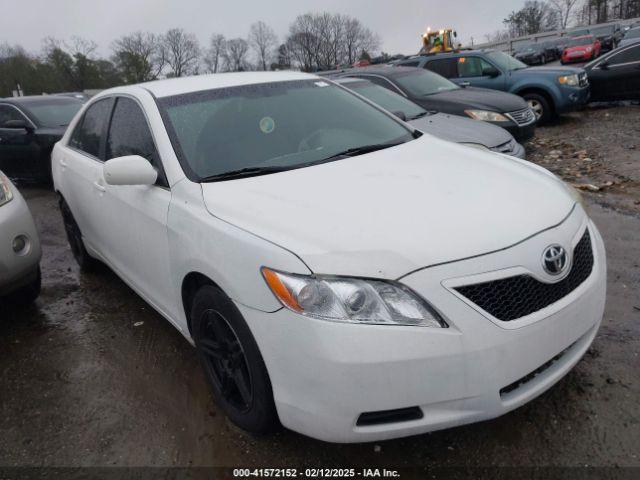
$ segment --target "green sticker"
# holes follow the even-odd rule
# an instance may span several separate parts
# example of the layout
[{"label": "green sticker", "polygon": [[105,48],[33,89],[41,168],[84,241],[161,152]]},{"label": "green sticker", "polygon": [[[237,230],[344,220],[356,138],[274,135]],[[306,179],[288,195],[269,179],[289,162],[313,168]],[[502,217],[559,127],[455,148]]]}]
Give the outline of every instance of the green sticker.
[{"label": "green sticker", "polygon": [[273,118],[266,116],[268,117],[264,117],[260,120],[259,125],[261,131],[266,134],[273,132],[275,128],[275,122]]}]

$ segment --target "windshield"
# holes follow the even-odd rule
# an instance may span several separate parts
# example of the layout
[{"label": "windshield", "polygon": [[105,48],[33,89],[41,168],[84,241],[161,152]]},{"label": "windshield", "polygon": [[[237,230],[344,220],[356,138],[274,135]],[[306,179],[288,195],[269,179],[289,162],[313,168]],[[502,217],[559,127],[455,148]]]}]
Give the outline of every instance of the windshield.
[{"label": "windshield", "polygon": [[493,61],[493,63],[497,65],[500,70],[504,70],[509,71],[523,69],[528,68],[528,66],[522,62],[516,59],[511,56],[499,51],[493,51],[486,54],[489,59]]},{"label": "windshield", "polygon": [[594,37],[591,36],[587,37],[573,39],[567,43],[567,47],[585,46],[590,45],[595,42],[594,41]]},{"label": "windshield", "polygon": [[413,69],[410,71],[406,71],[399,73],[394,72],[392,79],[413,96],[418,97],[426,96],[442,92],[460,89],[459,86],[439,75],[429,71],[421,69]]},{"label": "windshield", "polygon": [[385,88],[364,80],[362,81],[345,83],[343,86],[356,92],[380,106],[388,111],[393,113],[398,112],[402,112],[408,120],[414,119],[426,115],[427,111],[418,105],[391,91]]},{"label": "windshield", "polygon": [[70,122],[83,105],[82,102],[70,99],[66,102],[58,101],[50,101],[44,100],[24,105],[25,109],[32,115],[41,126],[51,128],[69,125]]},{"label": "windshield", "polygon": [[412,133],[396,120],[342,88],[322,80],[304,80],[257,84],[195,92],[159,99],[164,121],[175,149],[184,167],[197,176],[199,181],[241,170],[261,171],[298,168],[325,161],[339,160],[341,152],[368,146],[386,144],[390,146],[414,139]]},{"label": "windshield", "polygon": [[590,33],[594,35],[608,35],[613,34],[614,30],[614,26],[605,26],[603,27],[599,27],[590,29]]},{"label": "windshield", "polygon": [[633,29],[628,31],[625,35],[624,38],[627,39],[636,38],[640,38],[640,28],[636,28],[638,29]]}]

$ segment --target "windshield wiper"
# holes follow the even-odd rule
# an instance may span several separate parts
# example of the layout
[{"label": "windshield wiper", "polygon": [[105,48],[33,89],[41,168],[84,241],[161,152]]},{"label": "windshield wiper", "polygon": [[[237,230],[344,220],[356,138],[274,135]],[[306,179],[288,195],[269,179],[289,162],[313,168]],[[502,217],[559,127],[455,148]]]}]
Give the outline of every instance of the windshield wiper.
[{"label": "windshield wiper", "polygon": [[290,170],[296,167],[268,166],[263,167],[248,167],[230,171],[201,178],[200,181],[206,183],[232,179],[243,178],[262,175]]},{"label": "windshield wiper", "polygon": [[422,118],[428,115],[432,115],[436,113],[435,111],[425,111],[420,113],[419,113],[416,115],[409,118],[407,119],[410,120],[415,120],[421,118]]},{"label": "windshield wiper", "polygon": [[366,145],[358,147],[350,148],[343,151],[337,153],[317,162],[313,162],[314,164],[328,162],[334,160],[345,157],[351,157],[364,154],[373,152],[396,146],[397,146],[406,142],[399,142],[395,143],[387,143]]}]

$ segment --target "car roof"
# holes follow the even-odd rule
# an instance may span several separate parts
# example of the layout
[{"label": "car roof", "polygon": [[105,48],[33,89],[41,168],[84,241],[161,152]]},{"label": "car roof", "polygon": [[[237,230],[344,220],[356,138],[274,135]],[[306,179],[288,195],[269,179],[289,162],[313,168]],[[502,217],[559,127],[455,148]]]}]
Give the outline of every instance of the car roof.
[{"label": "car roof", "polygon": [[[147,90],[157,97],[163,97],[208,90],[255,84],[288,81],[317,79],[319,77],[315,75],[299,72],[291,71],[283,71],[279,72],[239,72],[221,73],[157,80],[139,84],[135,87],[142,88]],[[118,91],[123,91],[123,89],[118,89]]]},{"label": "car roof", "polygon": [[75,98],[71,97],[52,95],[36,95],[32,96],[12,97],[0,98],[0,102],[4,103],[8,103],[16,105],[22,105],[28,108],[31,105],[36,105],[40,103],[46,103],[50,105],[55,103],[64,104],[68,104],[71,102],[81,103],[81,101]]}]

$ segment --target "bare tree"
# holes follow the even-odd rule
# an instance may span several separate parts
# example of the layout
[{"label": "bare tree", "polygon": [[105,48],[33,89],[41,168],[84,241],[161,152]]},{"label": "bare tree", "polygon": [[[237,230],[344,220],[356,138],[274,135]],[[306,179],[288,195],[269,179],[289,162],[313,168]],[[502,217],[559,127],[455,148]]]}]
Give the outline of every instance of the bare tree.
[{"label": "bare tree", "polygon": [[200,54],[200,47],[195,35],[186,32],[182,29],[176,28],[168,31],[162,38],[162,46],[167,65],[171,68],[170,75],[176,77],[197,73]]},{"label": "bare tree", "polygon": [[566,29],[568,25],[571,18],[571,15],[575,7],[579,0],[548,0],[551,7],[558,12],[559,23],[560,28]]},{"label": "bare tree", "polygon": [[251,25],[249,36],[249,44],[254,51],[258,61],[258,65],[262,70],[266,70],[275,49],[277,45],[278,38],[272,28],[262,21],[259,21]]},{"label": "bare tree", "polygon": [[161,45],[161,39],[157,36],[151,33],[141,32],[137,32],[122,37],[112,42],[113,62],[121,72],[126,83],[137,83],[155,79],[160,75],[165,64],[164,50]]},{"label": "bare tree", "polygon": [[372,54],[379,48],[380,41],[378,36],[362,25],[358,20],[345,15],[325,13],[316,14],[306,14],[298,16],[290,26],[288,39],[286,44],[291,56],[303,70],[310,71],[318,69],[329,69],[345,63],[352,63],[358,60],[363,53]]},{"label": "bare tree", "polygon": [[249,66],[246,58],[249,48],[248,42],[241,38],[236,38],[226,41],[226,50],[224,58],[225,59],[226,69],[230,71],[240,71],[247,70]]},{"label": "bare tree", "polygon": [[210,41],[210,47],[206,52],[204,58],[204,62],[209,73],[216,73],[221,69],[223,60],[226,54],[226,40],[224,36],[220,34],[212,34]]}]

